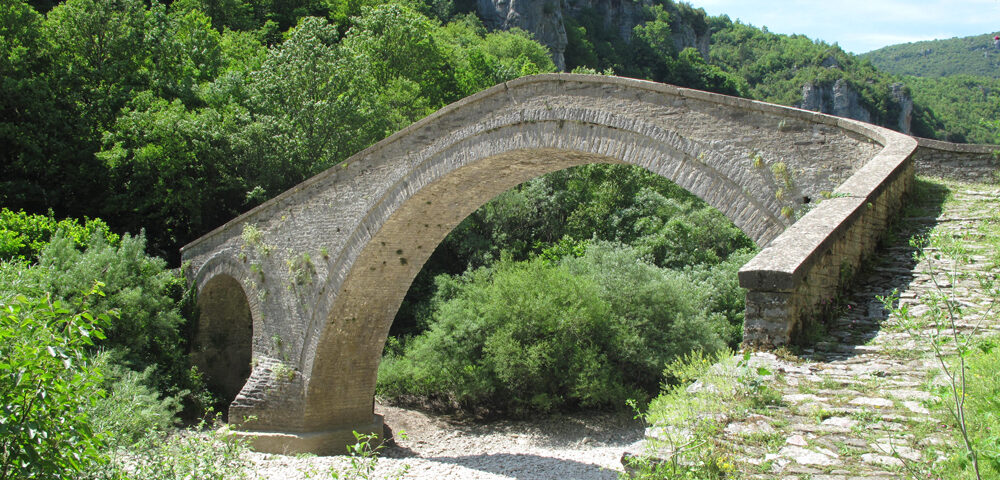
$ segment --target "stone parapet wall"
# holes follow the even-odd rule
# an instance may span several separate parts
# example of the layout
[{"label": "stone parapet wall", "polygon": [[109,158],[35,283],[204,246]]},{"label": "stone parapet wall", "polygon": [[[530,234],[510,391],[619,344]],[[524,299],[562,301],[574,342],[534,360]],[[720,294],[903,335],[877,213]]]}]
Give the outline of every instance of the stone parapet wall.
[{"label": "stone parapet wall", "polygon": [[751,347],[775,347],[794,341],[809,322],[817,319],[825,308],[833,306],[838,293],[848,286],[853,274],[874,251],[891,218],[902,206],[904,197],[912,184],[914,169],[912,157],[917,142],[901,135],[886,136],[874,129],[868,133],[886,144],[882,152],[835,190],[829,199],[824,200],[779,236],[739,271],[740,285],[747,289],[744,344]]},{"label": "stone parapet wall", "polygon": [[916,170],[919,174],[968,182],[987,182],[994,183],[998,181],[996,173],[1000,167],[1000,145],[958,144],[923,138],[917,138],[919,146],[914,156]]}]

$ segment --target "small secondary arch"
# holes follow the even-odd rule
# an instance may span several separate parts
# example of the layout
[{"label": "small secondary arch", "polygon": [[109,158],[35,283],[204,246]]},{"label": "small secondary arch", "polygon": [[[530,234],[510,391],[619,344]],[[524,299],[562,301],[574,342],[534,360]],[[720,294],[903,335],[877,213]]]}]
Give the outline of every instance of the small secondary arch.
[{"label": "small secondary arch", "polygon": [[255,328],[255,319],[259,317],[256,299],[248,296],[243,282],[249,277],[234,262],[218,258],[205,266],[197,277],[197,320],[191,346],[191,360],[204,376],[207,387],[222,407],[228,407],[242,390],[251,374],[254,336]]}]

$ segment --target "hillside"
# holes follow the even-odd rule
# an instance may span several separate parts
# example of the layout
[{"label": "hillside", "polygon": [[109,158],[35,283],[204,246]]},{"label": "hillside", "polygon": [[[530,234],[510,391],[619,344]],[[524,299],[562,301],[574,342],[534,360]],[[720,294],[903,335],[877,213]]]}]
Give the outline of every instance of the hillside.
[{"label": "hillside", "polygon": [[998,143],[996,120],[1000,118],[1000,79],[968,75],[953,75],[948,77],[928,78],[912,76],[904,77],[903,81],[913,94],[914,102],[928,109],[933,118],[926,122],[931,131],[924,132],[923,136],[961,143]]},{"label": "hillside", "polygon": [[873,63],[879,69],[892,74],[926,77],[938,77],[962,74],[1000,78],[1000,47],[994,45],[993,37],[999,33],[989,33],[975,36],[937,40],[923,41],[889,46],[860,55]]}]

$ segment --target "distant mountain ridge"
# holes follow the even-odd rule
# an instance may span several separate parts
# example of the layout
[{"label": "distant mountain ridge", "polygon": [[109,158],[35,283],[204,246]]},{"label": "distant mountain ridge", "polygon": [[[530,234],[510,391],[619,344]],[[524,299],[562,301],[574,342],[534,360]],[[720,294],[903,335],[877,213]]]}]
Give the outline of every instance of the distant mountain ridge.
[{"label": "distant mountain ridge", "polygon": [[860,55],[860,57],[868,59],[879,69],[892,74],[926,77],[939,77],[962,74],[1000,78],[1000,46],[995,45],[993,38],[998,32],[966,37],[938,40],[923,41],[889,46]]}]

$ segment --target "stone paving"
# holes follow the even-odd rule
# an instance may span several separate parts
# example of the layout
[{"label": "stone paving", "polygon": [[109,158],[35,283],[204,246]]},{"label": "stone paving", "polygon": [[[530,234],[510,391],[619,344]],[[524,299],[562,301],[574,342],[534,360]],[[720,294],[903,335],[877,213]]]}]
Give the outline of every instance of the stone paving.
[{"label": "stone paving", "polygon": [[[725,419],[722,442],[733,455],[734,462],[748,478],[829,480],[906,478],[908,469],[918,469],[935,460],[934,446],[951,440],[941,419],[944,408],[928,390],[945,379],[938,373],[940,365],[927,342],[915,340],[876,298],[899,290],[900,302],[917,315],[928,309],[922,300],[935,291],[953,291],[965,309],[958,329],[970,333],[990,301],[975,278],[968,277],[951,283],[944,276],[929,276],[926,262],[917,264],[908,240],[915,235],[937,235],[968,240],[976,238],[982,225],[1000,220],[1000,186],[934,182],[919,182],[924,194],[914,197],[885,245],[878,253],[822,336],[795,353],[754,352],[751,365],[766,366],[768,385],[780,392],[781,402],[760,414]],[[969,274],[989,274],[990,253],[982,245],[970,252],[973,263],[958,266]],[[980,326],[982,335],[999,329],[997,323]],[[655,426],[646,435],[656,437]],[[947,269],[955,264],[941,264]]]}]

